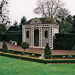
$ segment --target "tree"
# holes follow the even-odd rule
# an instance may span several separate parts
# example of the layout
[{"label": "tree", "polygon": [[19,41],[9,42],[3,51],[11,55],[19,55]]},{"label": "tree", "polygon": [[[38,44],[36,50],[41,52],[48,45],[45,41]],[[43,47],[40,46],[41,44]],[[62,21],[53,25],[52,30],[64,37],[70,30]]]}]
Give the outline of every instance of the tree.
[{"label": "tree", "polygon": [[6,26],[9,22],[10,23],[8,15],[9,10],[7,8],[9,3],[8,0],[1,0],[0,3],[0,22],[6,24]]},{"label": "tree", "polygon": [[65,21],[63,21],[60,23],[59,32],[64,34],[69,33],[71,32],[72,28],[72,24],[67,21],[63,20]]},{"label": "tree", "polygon": [[1,24],[0,25],[0,33],[5,31],[6,30],[5,25]]},{"label": "tree", "polygon": [[20,31],[20,27],[19,29],[18,26],[14,27],[15,26],[10,26],[8,30],[6,31]]},{"label": "tree", "polygon": [[64,8],[61,7],[58,11],[58,12],[55,17],[56,20],[57,18],[61,19],[61,21],[65,20],[69,15],[70,11],[69,13],[68,9]]},{"label": "tree", "polygon": [[13,26],[16,27],[17,27],[18,23],[15,19]]},{"label": "tree", "polygon": [[69,23],[73,24],[73,16],[69,15],[68,15],[66,19],[66,21],[70,22]]},{"label": "tree", "polygon": [[2,50],[4,52],[8,52],[8,49],[5,41],[3,41]]},{"label": "tree", "polygon": [[47,43],[44,51],[44,55],[45,59],[51,59],[52,57],[51,49],[49,48],[49,44]]},{"label": "tree", "polygon": [[72,33],[75,33],[75,14],[73,17],[73,22],[72,29]]},{"label": "tree", "polygon": [[24,50],[25,53],[25,49],[29,48],[29,44],[27,42],[23,42],[22,41],[21,46]]},{"label": "tree", "polygon": [[63,34],[70,33],[72,29],[72,24],[67,21],[62,21],[60,24],[60,30],[59,28],[60,33],[65,33]]},{"label": "tree", "polygon": [[[37,5],[37,6],[34,10],[35,14],[40,14],[44,17],[48,17],[55,18],[59,17],[60,13],[61,15],[62,16],[68,14],[68,11],[65,7],[64,9],[64,4],[65,3],[61,2],[61,0],[38,0]],[[59,12],[62,11],[64,12]],[[62,14],[63,13],[65,14]]]},{"label": "tree", "polygon": [[21,19],[21,24],[24,24],[26,21],[27,20],[25,16],[24,15]]}]

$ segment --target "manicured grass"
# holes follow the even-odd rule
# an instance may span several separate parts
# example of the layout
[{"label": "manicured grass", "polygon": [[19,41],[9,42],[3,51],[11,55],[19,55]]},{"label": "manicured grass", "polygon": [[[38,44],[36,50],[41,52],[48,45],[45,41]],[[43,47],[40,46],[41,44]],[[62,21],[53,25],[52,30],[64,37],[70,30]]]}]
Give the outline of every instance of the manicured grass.
[{"label": "manicured grass", "polygon": [[0,56],[0,75],[75,75],[75,64],[45,64],[34,62],[27,61],[15,59],[6,57]]}]

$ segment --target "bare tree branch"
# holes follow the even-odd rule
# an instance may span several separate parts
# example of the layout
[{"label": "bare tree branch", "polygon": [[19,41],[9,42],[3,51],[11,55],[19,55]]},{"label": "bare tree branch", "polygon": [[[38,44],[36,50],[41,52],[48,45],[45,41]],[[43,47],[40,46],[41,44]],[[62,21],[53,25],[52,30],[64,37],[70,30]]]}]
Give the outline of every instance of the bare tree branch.
[{"label": "bare tree branch", "polygon": [[1,0],[0,3],[0,23],[5,23],[6,25],[9,19],[8,14],[9,10],[7,10],[8,0]]},{"label": "bare tree branch", "polygon": [[[59,13],[62,14],[62,12],[60,12],[61,11],[61,8],[63,9],[64,12],[66,11],[67,12],[67,14],[64,13],[66,15],[69,14],[67,9],[65,8],[65,10],[64,10],[64,3],[61,0],[38,0],[38,2],[37,2],[37,7],[34,9],[35,14],[41,14],[42,15],[42,17],[51,17],[51,18],[56,18],[59,12]],[[67,10],[67,11],[66,11]]]}]

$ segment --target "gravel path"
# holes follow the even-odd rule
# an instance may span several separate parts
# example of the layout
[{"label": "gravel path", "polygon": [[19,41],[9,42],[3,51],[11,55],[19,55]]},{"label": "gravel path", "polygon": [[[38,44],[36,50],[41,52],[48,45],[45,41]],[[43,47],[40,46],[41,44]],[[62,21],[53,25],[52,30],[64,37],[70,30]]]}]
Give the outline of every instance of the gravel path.
[{"label": "gravel path", "polygon": [[[70,54],[68,55],[72,54],[75,54],[75,50],[51,50],[52,52],[52,54]],[[44,53],[44,49],[36,48],[29,48],[25,50],[27,51],[25,52],[32,52],[39,53],[43,54]],[[7,43],[8,49],[16,50],[20,50],[23,51],[23,49],[19,46],[17,46]],[[4,43],[0,42],[0,48],[2,48],[2,44]]]}]

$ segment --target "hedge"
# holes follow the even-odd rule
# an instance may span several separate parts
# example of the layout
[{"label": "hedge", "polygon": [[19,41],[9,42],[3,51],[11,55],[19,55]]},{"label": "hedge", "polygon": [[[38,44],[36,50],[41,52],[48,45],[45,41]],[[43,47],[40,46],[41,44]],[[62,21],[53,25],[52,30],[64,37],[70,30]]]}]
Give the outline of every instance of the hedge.
[{"label": "hedge", "polygon": [[0,41],[4,41],[5,39],[5,35],[4,34],[0,34]]},{"label": "hedge", "polygon": [[75,44],[75,34],[55,34],[54,41],[54,49],[63,50],[71,50],[72,48]]},{"label": "hedge", "polygon": [[[30,54],[30,55],[34,54],[40,56],[42,55],[39,53],[29,52],[25,52],[26,54]],[[25,51],[13,50],[9,50],[9,52],[21,53]],[[1,48],[0,50],[1,52]]]},{"label": "hedge", "polygon": [[0,41],[4,41],[4,39],[7,43],[8,42],[11,40],[16,41],[18,45],[20,45],[22,41],[22,33],[17,33],[11,34],[13,33],[9,34],[0,34]]},{"label": "hedge", "polygon": [[75,63],[75,59],[65,59],[67,60],[63,59],[43,59],[32,57],[22,56],[13,54],[0,52],[0,55],[10,57],[19,59],[20,58],[23,60],[33,61],[43,63]]},{"label": "hedge", "polygon": [[[38,56],[41,56],[41,54],[32,52],[25,52],[26,54],[30,54],[30,55],[34,54]],[[25,51],[12,50],[8,50],[16,53],[21,53]]]}]

